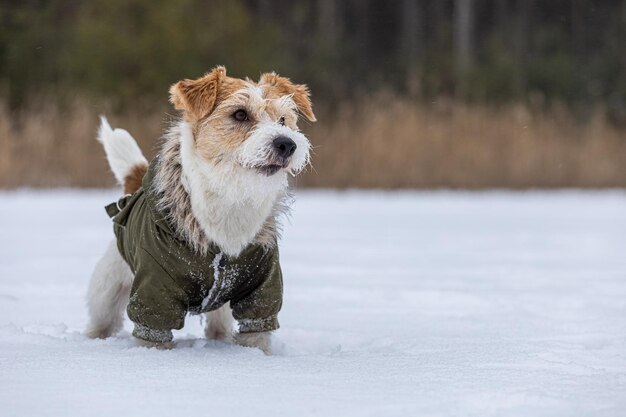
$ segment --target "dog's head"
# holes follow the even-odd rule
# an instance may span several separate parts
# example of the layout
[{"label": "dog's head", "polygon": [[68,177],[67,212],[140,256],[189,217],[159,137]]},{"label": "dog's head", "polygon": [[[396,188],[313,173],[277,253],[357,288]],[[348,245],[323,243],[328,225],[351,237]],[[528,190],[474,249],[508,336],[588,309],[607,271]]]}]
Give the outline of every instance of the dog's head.
[{"label": "dog's head", "polygon": [[266,176],[289,173],[296,175],[308,164],[310,143],[297,127],[298,118],[302,116],[311,121],[315,120],[307,86],[295,84],[288,79],[273,73],[262,74],[258,83],[249,80],[227,77],[225,67],[217,67],[199,79],[193,80],[185,79],[170,87],[170,100],[177,109],[183,110],[185,119],[192,127],[197,155],[213,165],[228,164]]}]

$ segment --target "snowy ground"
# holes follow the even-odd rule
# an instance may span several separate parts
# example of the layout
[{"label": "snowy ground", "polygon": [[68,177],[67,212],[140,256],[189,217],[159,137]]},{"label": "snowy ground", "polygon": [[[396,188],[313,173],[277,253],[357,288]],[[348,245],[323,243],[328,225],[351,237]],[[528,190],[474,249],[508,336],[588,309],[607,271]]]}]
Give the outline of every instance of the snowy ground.
[{"label": "snowy ground", "polygon": [[0,416],[178,416],[182,415],[275,416],[626,416],[626,193],[616,192],[466,193],[367,193],[299,192],[292,221],[286,228],[281,251],[286,290],[278,337],[282,344],[281,355],[266,357],[259,351],[203,340],[199,317],[189,317],[185,328],[176,334],[180,345],[170,352],[136,347],[127,333],[105,341],[88,340],[80,334],[86,322],[84,295],[91,269],[111,237],[111,228],[102,206],[114,199],[114,192],[0,192]]}]

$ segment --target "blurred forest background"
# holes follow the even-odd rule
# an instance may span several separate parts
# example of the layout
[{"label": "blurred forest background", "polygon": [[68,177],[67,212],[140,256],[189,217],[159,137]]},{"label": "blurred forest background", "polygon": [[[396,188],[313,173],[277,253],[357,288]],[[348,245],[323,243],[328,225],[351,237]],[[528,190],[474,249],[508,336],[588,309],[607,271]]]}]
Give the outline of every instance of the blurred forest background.
[{"label": "blurred forest background", "polygon": [[626,187],[626,0],[389,0],[182,0],[178,1],[156,0],[2,0],[0,4],[0,187],[38,186],[109,186],[113,184],[100,145],[94,140],[99,114],[105,113],[114,126],[128,128],[149,155],[154,155],[160,133],[176,114],[167,102],[168,86],[180,79],[197,77],[219,63],[227,66],[229,75],[257,77],[261,72],[274,70],[311,87],[318,123],[301,125],[314,145],[313,167],[296,182],[298,186],[338,187],[429,188]]}]

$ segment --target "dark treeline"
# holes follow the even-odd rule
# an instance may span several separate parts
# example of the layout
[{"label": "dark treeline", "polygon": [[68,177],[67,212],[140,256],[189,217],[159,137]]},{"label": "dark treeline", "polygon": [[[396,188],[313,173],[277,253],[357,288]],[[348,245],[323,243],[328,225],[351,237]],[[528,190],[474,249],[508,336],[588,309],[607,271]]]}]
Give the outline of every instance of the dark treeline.
[{"label": "dark treeline", "polygon": [[446,96],[481,102],[526,101],[533,103],[565,102],[577,108],[603,105],[616,120],[626,117],[626,0],[394,0],[240,0],[93,0],[87,1],[3,0],[0,9],[0,91],[14,110],[41,94],[62,98],[76,94],[118,98],[120,103],[137,98],[164,99],[167,86],[180,78],[198,76],[216,64],[225,64],[232,75],[254,77],[262,71],[275,70],[310,84],[317,98],[326,101],[385,89],[419,99]]}]

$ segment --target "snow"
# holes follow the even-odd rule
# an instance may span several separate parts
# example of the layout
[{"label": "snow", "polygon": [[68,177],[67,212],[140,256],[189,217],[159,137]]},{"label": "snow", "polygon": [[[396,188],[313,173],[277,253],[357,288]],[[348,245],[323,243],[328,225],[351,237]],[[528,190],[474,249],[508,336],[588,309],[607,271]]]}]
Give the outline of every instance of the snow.
[{"label": "snow", "polygon": [[[223,252],[219,252],[212,260],[212,267],[214,272],[213,277],[213,285],[209,291],[208,295],[204,298],[201,304],[201,307],[204,312],[209,302],[215,301],[214,299],[215,293],[218,287],[218,283],[220,283],[219,276],[219,266],[223,256]],[[218,293],[223,289],[221,287]],[[223,286],[224,281],[222,281]]]},{"label": "snow", "polygon": [[185,329],[174,333],[179,345],[169,352],[135,346],[128,332],[107,340],[89,340],[80,334],[86,323],[84,296],[91,271],[113,234],[103,206],[116,198],[115,191],[68,191],[19,191],[0,194],[0,416],[162,416],[183,415],[332,416],[617,416],[626,414],[626,193],[618,191],[500,192],[364,192],[298,191],[292,219],[286,226],[280,254],[285,278],[285,296],[276,356],[267,357],[257,350],[204,340],[199,317],[188,317]]}]

